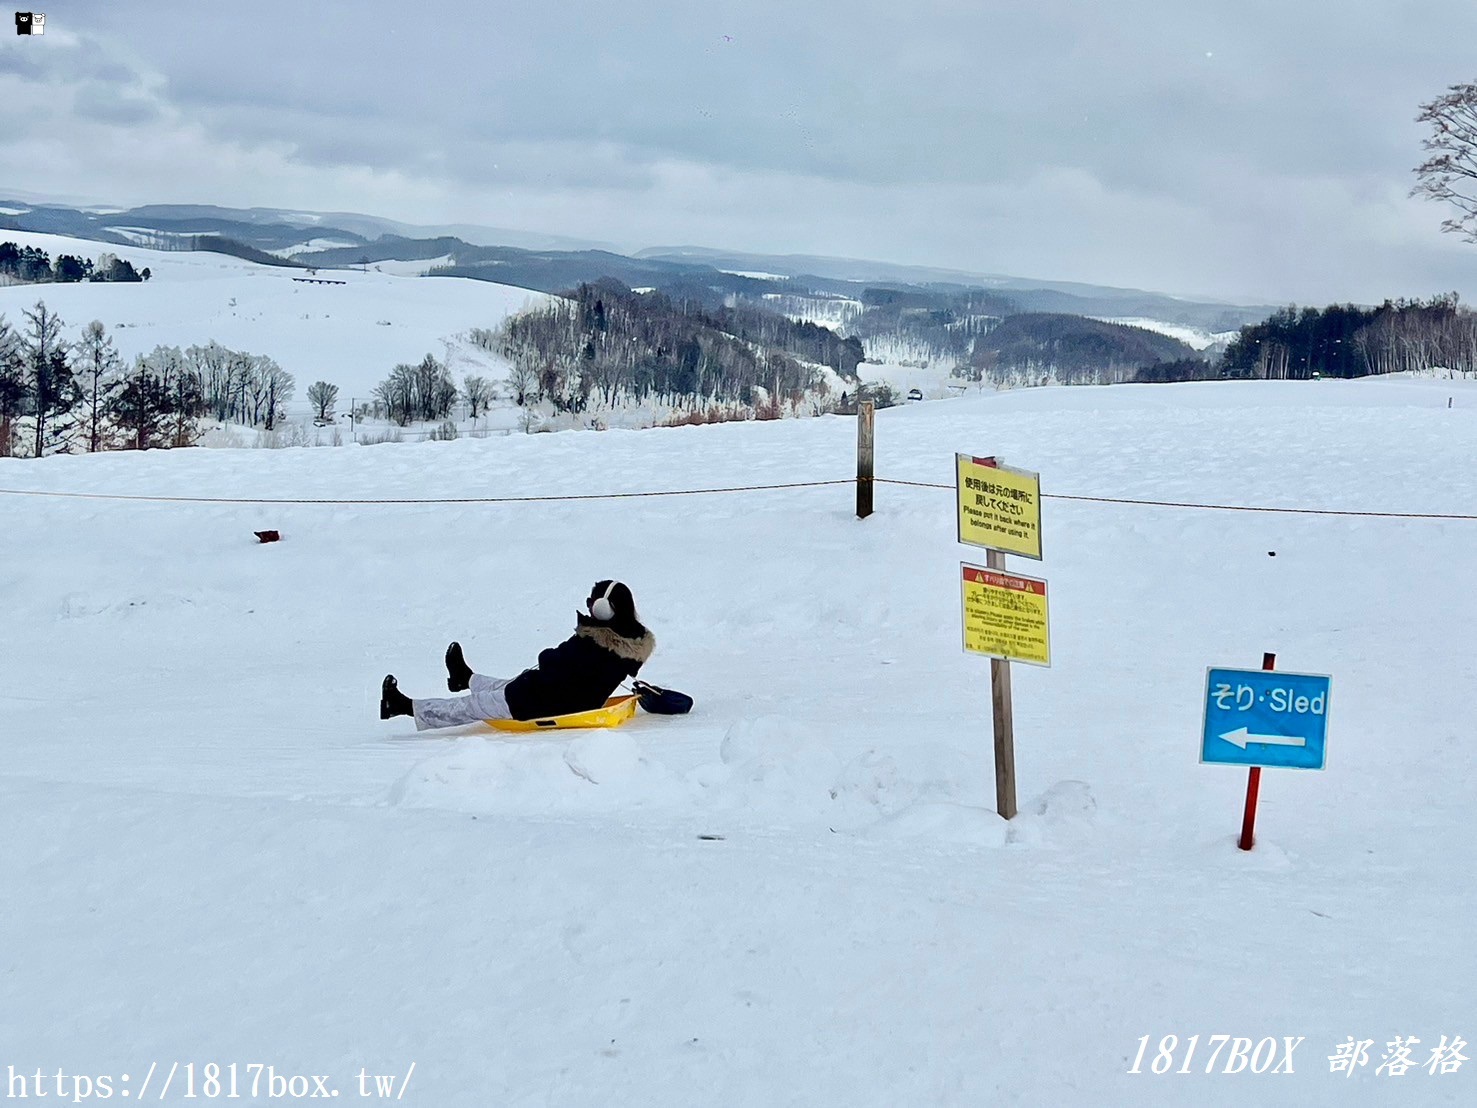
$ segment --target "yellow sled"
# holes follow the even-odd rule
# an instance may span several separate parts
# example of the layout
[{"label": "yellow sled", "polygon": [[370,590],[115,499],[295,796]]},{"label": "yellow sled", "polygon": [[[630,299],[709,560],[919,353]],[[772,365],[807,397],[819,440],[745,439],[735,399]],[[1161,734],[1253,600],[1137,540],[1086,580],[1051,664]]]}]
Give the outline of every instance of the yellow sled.
[{"label": "yellow sled", "polygon": [[483,721],[492,729],[509,732],[528,732],[558,729],[585,728],[614,728],[629,720],[636,713],[637,697],[631,694],[610,697],[602,707],[581,712],[526,720],[499,719]]}]

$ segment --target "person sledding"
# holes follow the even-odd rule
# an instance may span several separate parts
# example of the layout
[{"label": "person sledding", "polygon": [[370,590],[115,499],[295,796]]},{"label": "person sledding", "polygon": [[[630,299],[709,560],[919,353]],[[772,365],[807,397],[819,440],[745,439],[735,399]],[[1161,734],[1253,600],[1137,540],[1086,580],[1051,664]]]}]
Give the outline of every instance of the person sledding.
[{"label": "person sledding", "polygon": [[654,651],[655,638],[639,620],[630,588],[616,580],[597,581],[585,603],[587,613],[577,613],[575,634],[557,646],[541,651],[536,665],[508,680],[474,673],[465,661],[459,642],[451,642],[445,656],[448,690],[469,695],[445,698],[411,698],[402,693],[393,674],[383,678],[380,719],[413,715],[418,730],[450,727],[497,719],[528,720],[586,711],[602,706],[624,679],[635,676]]}]

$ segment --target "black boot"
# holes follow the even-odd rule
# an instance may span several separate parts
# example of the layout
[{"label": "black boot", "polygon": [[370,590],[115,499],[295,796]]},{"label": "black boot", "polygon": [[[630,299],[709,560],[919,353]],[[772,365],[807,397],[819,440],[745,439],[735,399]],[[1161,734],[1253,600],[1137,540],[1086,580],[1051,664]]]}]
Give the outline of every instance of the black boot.
[{"label": "black boot", "polygon": [[448,672],[447,686],[451,692],[461,692],[469,689],[469,684],[473,671],[466,663],[459,642],[452,642],[446,652],[445,661]]},{"label": "black boot", "polygon": [[411,699],[399,691],[397,682],[393,675],[386,675],[382,685],[382,696],[380,706],[380,718],[384,720],[403,715],[408,716],[413,715],[413,704]]}]

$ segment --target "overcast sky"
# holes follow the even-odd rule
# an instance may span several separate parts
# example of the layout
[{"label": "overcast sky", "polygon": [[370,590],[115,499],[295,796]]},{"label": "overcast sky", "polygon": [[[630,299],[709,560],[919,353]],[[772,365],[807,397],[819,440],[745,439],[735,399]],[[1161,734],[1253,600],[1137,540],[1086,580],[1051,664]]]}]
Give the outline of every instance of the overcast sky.
[{"label": "overcast sky", "polygon": [[202,203],[361,212],[417,223],[476,223],[640,246],[691,244],[760,252],[826,254],[1258,301],[1365,301],[1455,289],[1477,301],[1477,247],[1439,230],[1444,206],[1408,195],[1421,154],[1417,107],[1452,84],[1477,79],[1477,4],[1470,0],[1168,0],[808,2],[804,0],[378,3],[34,0],[47,14],[43,37],[0,36],[0,190],[100,203]]}]

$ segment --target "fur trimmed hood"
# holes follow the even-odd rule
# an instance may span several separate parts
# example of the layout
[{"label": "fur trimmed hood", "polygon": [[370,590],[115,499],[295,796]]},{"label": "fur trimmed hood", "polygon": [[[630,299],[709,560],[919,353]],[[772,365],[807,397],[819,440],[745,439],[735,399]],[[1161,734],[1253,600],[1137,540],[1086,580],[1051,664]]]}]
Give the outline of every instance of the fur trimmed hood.
[{"label": "fur trimmed hood", "polygon": [[643,664],[649,659],[654,650],[655,640],[651,632],[639,623],[640,633],[635,636],[622,634],[613,627],[581,616],[575,633],[577,637],[589,639],[595,644],[624,659]]}]

